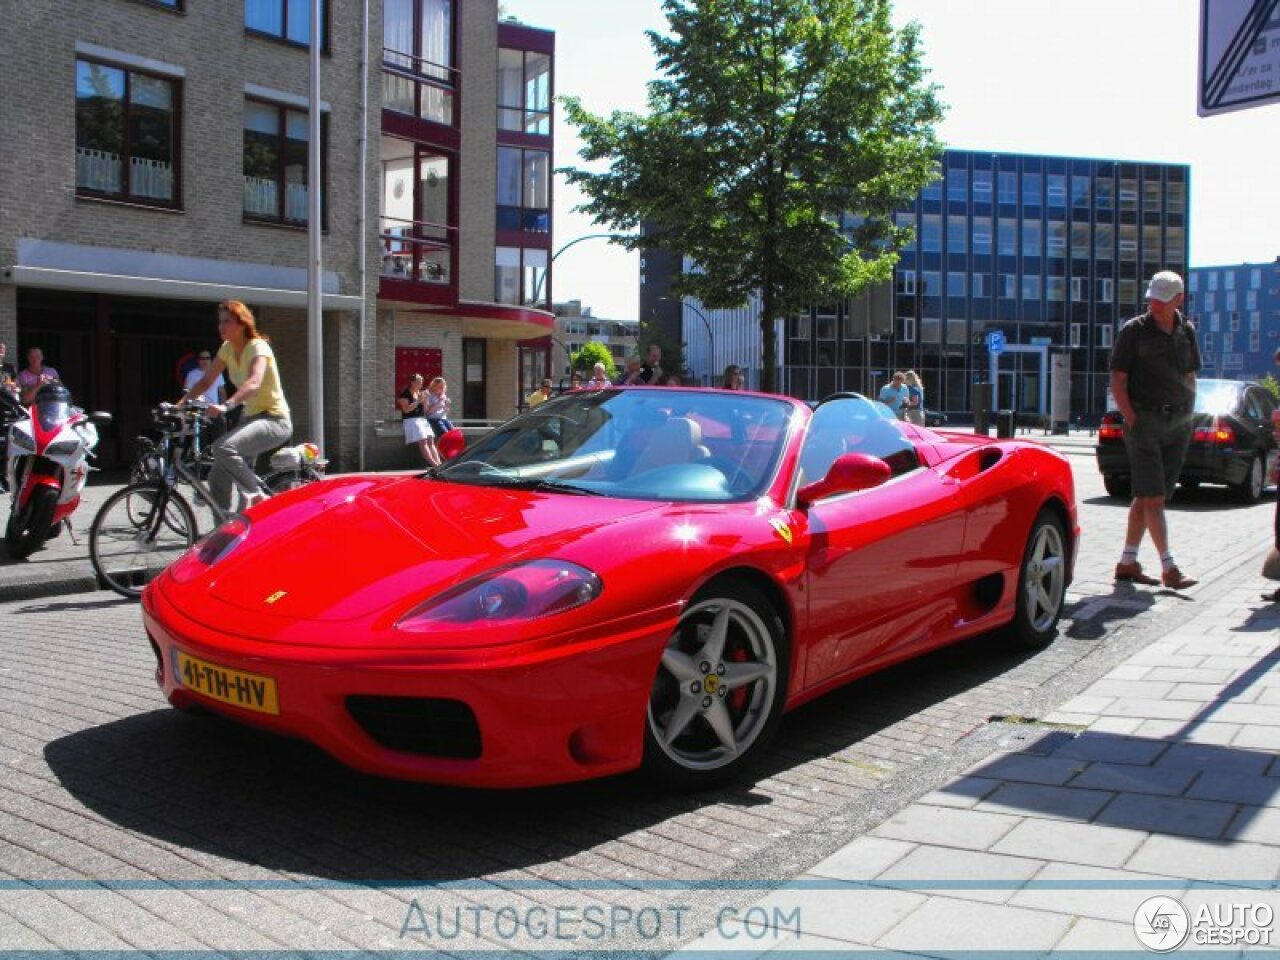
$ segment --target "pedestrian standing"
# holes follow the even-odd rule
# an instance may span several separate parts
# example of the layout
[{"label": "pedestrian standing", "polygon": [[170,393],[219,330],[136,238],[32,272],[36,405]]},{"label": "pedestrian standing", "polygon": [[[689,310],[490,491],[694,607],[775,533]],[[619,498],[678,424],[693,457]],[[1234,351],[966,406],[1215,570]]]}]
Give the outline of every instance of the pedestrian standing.
[{"label": "pedestrian standing", "polygon": [[906,420],[914,425],[925,426],[925,407],[923,385],[917,373],[913,370],[904,372],[904,381],[907,391],[907,400],[904,408]]},{"label": "pedestrian standing", "polygon": [[22,404],[30,406],[39,387],[48,382],[59,382],[61,378],[57,370],[44,364],[42,347],[32,346],[27,350],[27,366],[16,376]]},{"label": "pedestrian standing", "polygon": [[425,417],[425,402],[424,377],[416,372],[396,398],[396,407],[401,413],[405,444],[416,444],[425,462],[432,466],[440,466],[441,457],[436,448],[434,435]]},{"label": "pedestrian standing", "polygon": [[181,403],[201,393],[226,371],[235,390],[224,404],[214,404],[207,408],[212,415],[221,416],[243,406],[244,416],[240,423],[212,446],[214,464],[209,476],[210,490],[216,503],[225,511],[230,511],[233,488],[238,490],[249,507],[265,498],[251,464],[259,455],[287,443],[292,433],[290,411],[284,395],[275,357],[267,338],[258,331],[253,313],[241,301],[229,300],[218,304],[218,330],[223,341],[208,371],[182,395]]},{"label": "pedestrian standing", "polygon": [[905,383],[905,373],[898,371],[893,374],[890,382],[881,388],[878,395],[878,400],[889,408],[896,418],[903,419],[908,397],[908,392]]},{"label": "pedestrian standing", "polygon": [[[1164,505],[1174,492],[1193,433],[1191,413],[1196,390],[1196,374],[1202,365],[1195,330],[1178,309],[1184,301],[1183,279],[1173,271],[1160,271],[1152,277],[1146,292],[1147,312],[1126,322],[1117,335],[1110,358],[1110,387],[1126,425],[1124,440],[1130,465],[1132,498],[1123,553],[1114,573],[1117,579],[1181,590],[1198,582],[1182,573],[1170,548]],[[1142,539],[1148,532],[1160,556],[1162,572],[1159,580],[1144,573],[1137,558]]]},{"label": "pedestrian standing", "polygon": [[735,364],[731,364],[726,367],[722,377],[721,388],[727,390],[742,391],[746,389],[745,376],[740,366]]},{"label": "pedestrian standing", "polygon": [[659,385],[663,379],[661,363],[662,355],[661,346],[657,343],[650,343],[647,348],[638,383],[652,385]]},{"label": "pedestrian standing", "polygon": [[593,365],[592,377],[586,384],[586,389],[601,389],[611,385],[607,375],[606,367],[603,362],[598,362]]},{"label": "pedestrian standing", "polygon": [[539,388],[530,393],[527,399],[527,403],[530,408],[535,407],[551,398],[553,391],[553,381],[549,378],[543,379]]},{"label": "pedestrian standing", "polygon": [[444,377],[437,376],[430,381],[424,399],[424,414],[437,442],[442,435],[454,429],[453,425],[448,417],[452,402],[447,393],[447,383]]},{"label": "pedestrian standing", "polygon": [[[1275,514],[1273,546],[1265,562],[1263,575],[1269,579],[1280,580],[1280,494],[1278,494]],[[1272,411],[1272,425],[1277,443],[1280,444],[1280,405]],[[1273,466],[1269,480],[1280,487],[1280,456],[1278,456]],[[1262,595],[1263,599],[1275,603],[1280,603],[1280,587]],[[1280,367],[1280,349],[1277,349],[1273,357],[1274,363]]]}]

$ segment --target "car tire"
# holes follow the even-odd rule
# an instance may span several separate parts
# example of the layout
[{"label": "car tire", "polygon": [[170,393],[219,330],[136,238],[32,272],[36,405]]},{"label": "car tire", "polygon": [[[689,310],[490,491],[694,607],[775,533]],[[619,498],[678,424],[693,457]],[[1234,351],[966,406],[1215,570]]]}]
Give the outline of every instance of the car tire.
[{"label": "car tire", "polygon": [[707,788],[737,776],[756,762],[777,730],[787,690],[790,660],[789,644],[778,612],[752,588],[737,580],[722,580],[705,586],[687,605],[658,665],[645,718],[643,771],[655,779],[679,788]]},{"label": "car tire", "polygon": [[1103,477],[1104,487],[1108,495],[1115,498],[1127,500],[1131,498],[1131,485],[1128,477],[1108,476]]},{"label": "car tire", "polygon": [[1012,638],[1019,646],[1030,649],[1042,649],[1056,637],[1058,624],[1064,606],[1068,565],[1068,550],[1065,529],[1059,517],[1051,509],[1042,509],[1032,526],[1027,539],[1019,572],[1014,619],[1010,627]]},{"label": "car tire", "polygon": [[1262,457],[1254,457],[1251,461],[1245,478],[1240,484],[1231,486],[1232,495],[1240,502],[1247,504],[1252,504],[1259,501],[1264,489],[1266,478],[1265,466]]}]

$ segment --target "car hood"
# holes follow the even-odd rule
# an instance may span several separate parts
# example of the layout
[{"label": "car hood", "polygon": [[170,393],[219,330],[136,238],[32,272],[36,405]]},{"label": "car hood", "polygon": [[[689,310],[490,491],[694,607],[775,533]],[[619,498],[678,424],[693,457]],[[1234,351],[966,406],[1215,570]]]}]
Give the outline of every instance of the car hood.
[{"label": "car hood", "polygon": [[662,507],[657,503],[497,489],[403,477],[356,487],[320,488],[314,498],[302,498],[255,524],[255,535],[215,568],[207,590],[220,601],[256,614],[320,621],[342,621],[367,617],[392,604],[418,602],[493,567],[525,558],[550,556],[586,534]]}]

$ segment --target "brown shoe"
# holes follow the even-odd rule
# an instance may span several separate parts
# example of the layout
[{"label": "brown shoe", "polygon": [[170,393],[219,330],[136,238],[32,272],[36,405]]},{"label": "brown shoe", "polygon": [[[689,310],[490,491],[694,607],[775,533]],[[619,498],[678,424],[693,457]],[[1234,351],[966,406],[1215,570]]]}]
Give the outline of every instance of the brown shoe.
[{"label": "brown shoe", "polygon": [[1161,580],[1164,587],[1174,590],[1181,590],[1186,589],[1198,583],[1198,580],[1186,576],[1176,567],[1171,567],[1163,571]]},{"label": "brown shoe", "polygon": [[1160,585],[1159,580],[1144,573],[1140,564],[1136,561],[1127,563],[1123,562],[1117,564],[1115,570],[1115,581],[1126,581],[1151,586]]}]

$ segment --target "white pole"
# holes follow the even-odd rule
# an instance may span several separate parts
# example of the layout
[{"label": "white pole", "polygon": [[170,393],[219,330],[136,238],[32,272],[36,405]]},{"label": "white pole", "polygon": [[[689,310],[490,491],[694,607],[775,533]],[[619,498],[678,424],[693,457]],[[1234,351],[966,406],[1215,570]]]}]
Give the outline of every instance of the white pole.
[{"label": "white pole", "polygon": [[322,209],[321,124],[320,89],[321,0],[311,0],[308,172],[308,363],[308,405],[312,441],[319,446],[323,455],[325,449],[324,428],[322,315]]}]

